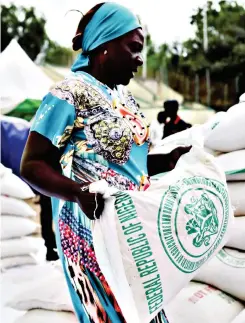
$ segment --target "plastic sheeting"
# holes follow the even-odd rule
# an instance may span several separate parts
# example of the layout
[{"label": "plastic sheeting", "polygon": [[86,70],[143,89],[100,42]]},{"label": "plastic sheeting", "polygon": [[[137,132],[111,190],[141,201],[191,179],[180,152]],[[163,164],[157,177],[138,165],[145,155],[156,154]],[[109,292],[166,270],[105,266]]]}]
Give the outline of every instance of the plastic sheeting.
[{"label": "plastic sheeting", "polygon": [[20,177],[20,163],[22,155],[26,142],[28,135],[29,135],[30,125],[27,121],[18,118],[2,116],[1,117],[1,161],[4,166],[12,169],[13,173]]}]

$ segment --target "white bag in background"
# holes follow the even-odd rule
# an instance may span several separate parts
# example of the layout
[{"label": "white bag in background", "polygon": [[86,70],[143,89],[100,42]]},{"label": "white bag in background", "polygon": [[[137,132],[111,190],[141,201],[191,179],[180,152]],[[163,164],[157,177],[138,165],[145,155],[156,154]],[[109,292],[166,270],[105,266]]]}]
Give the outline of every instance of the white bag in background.
[{"label": "white bag in background", "polygon": [[236,217],[232,225],[230,232],[230,237],[226,245],[230,247],[242,250],[245,250],[245,216],[240,216],[242,217]]},{"label": "white bag in background", "polygon": [[203,124],[202,123],[202,127],[204,131],[204,144],[205,148],[207,148],[213,151],[216,151],[212,149],[211,148],[206,146],[206,144],[205,144],[207,139],[210,135],[217,125],[219,125],[222,120],[226,120],[225,119],[227,115],[227,112],[221,111],[216,113],[212,116],[212,117],[208,119],[208,121]]},{"label": "white bag in background", "polygon": [[215,257],[202,267],[193,280],[198,281],[205,283],[210,284],[231,295],[241,300],[245,301],[245,252],[231,249],[227,248],[223,248]]},{"label": "white bag in background", "polygon": [[231,200],[232,205],[235,207],[235,211],[234,212],[235,216],[245,215],[245,181],[243,182],[228,182],[228,188]]},{"label": "white bag in background", "polygon": [[245,101],[237,104],[232,107],[218,121],[218,123],[211,132],[207,132],[207,136],[205,138],[205,146],[211,149],[224,152],[229,152],[237,150],[245,149],[245,134],[244,130],[245,118]]},{"label": "white bag in background", "polygon": [[64,274],[58,271],[59,270],[54,270],[47,276],[37,280],[25,286],[16,294],[12,298],[7,301],[6,305],[16,310],[26,311],[34,309],[40,309],[56,311],[74,311],[67,285],[65,279]]},{"label": "white bag in background", "polygon": [[27,218],[18,217],[16,216],[11,216],[7,215],[1,217],[1,238],[2,240],[23,237],[29,235],[30,235],[36,232],[39,226],[38,224],[31,220]]},{"label": "white bag in background", "polygon": [[10,215],[20,216],[27,217],[31,217],[36,216],[36,211],[24,201],[17,199],[9,197],[3,196],[1,196],[1,215],[9,214]]},{"label": "white bag in background", "polygon": [[[228,231],[233,219],[233,214],[226,184],[225,175],[216,164],[213,156],[205,153],[201,147],[202,142],[198,128],[194,128],[190,138],[183,138],[186,146],[193,145],[191,151],[180,158],[174,170],[168,173],[156,182],[147,190],[143,192],[128,191],[124,192],[119,192],[105,200],[105,209],[100,219],[95,221],[92,231],[95,251],[97,260],[102,271],[117,300],[127,323],[148,323],[195,275],[197,270],[223,247],[228,238]],[[162,151],[168,152],[181,144],[180,133],[166,138]],[[96,182],[90,186],[90,191],[96,191]]]},{"label": "white bag in background", "polygon": [[18,294],[23,293],[28,290],[39,281],[40,282],[47,279],[47,278],[52,279],[53,275],[55,278],[57,275],[57,270],[53,264],[53,262],[43,262],[43,261],[33,266],[33,264],[16,267],[11,268],[6,271],[2,273],[1,286],[1,303],[6,309],[6,305],[11,299],[15,298]]},{"label": "white bag in background", "polygon": [[245,93],[244,93],[240,96],[239,101],[240,102],[245,102]]},{"label": "white bag in background", "polygon": [[27,312],[22,316],[17,319],[14,323],[78,323],[78,319],[76,317],[74,313],[67,312],[61,311],[50,311],[46,310],[36,309],[37,310],[32,310]]},{"label": "white bag in background", "polygon": [[17,267],[27,265],[36,265],[37,263],[37,262],[36,258],[31,255],[23,255],[25,256],[20,256],[10,257],[2,259],[1,260],[0,266],[2,271],[15,267]]},{"label": "white bag in background", "polygon": [[37,253],[41,247],[43,247],[44,243],[43,239],[35,237],[24,237],[22,238],[10,239],[1,241],[1,258],[11,257],[28,255],[32,253]]},{"label": "white bag in background", "polygon": [[10,168],[6,168],[1,162],[0,165],[0,178],[2,179],[5,174],[12,173],[12,170]]},{"label": "white bag in background", "polygon": [[35,197],[35,195],[29,186],[22,180],[14,174],[13,174],[11,169],[5,168],[1,163],[1,168],[3,167],[6,169],[1,177],[1,194],[20,199],[29,199]]},{"label": "white bag in background", "polygon": [[229,153],[223,154],[216,157],[216,161],[221,168],[225,171],[226,175],[227,181],[241,181],[245,180],[245,149],[241,150],[235,151]]},{"label": "white bag in background", "polygon": [[230,323],[244,308],[243,304],[222,292],[211,286],[198,283],[192,282],[180,292],[171,303],[166,306],[165,311],[170,323]]},{"label": "white bag in background", "polygon": [[245,310],[244,310],[230,323],[245,323]]}]

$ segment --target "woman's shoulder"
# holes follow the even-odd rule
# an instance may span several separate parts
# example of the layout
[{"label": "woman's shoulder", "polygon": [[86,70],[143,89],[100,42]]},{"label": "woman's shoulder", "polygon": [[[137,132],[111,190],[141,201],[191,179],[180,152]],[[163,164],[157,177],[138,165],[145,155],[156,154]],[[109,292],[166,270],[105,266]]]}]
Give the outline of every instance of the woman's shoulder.
[{"label": "woman's shoulder", "polygon": [[68,92],[73,92],[79,88],[79,87],[83,87],[91,83],[91,81],[87,73],[83,72],[72,72],[65,77],[65,78],[60,81],[56,82],[54,86],[53,86],[51,90],[54,89],[64,89]]},{"label": "woman's shoulder", "polygon": [[91,91],[96,90],[98,87],[91,76],[84,72],[72,72],[62,80],[58,82],[52,87],[50,91],[53,96],[57,97],[62,100],[65,100],[72,105],[78,108],[84,105],[84,102],[88,102],[87,98],[91,96]]}]

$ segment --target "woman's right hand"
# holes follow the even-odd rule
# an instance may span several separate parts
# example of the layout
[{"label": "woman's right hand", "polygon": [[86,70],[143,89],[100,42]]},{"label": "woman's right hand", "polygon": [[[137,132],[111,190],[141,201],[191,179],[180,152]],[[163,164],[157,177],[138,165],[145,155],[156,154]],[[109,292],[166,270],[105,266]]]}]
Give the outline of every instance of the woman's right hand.
[{"label": "woman's right hand", "polygon": [[90,220],[93,220],[98,219],[101,215],[103,211],[104,207],[104,200],[101,194],[95,193],[90,193],[88,189],[85,188],[87,188],[89,184],[83,184],[85,185],[81,185],[81,189],[79,193],[77,194],[76,199],[77,202],[79,206],[85,214]]}]

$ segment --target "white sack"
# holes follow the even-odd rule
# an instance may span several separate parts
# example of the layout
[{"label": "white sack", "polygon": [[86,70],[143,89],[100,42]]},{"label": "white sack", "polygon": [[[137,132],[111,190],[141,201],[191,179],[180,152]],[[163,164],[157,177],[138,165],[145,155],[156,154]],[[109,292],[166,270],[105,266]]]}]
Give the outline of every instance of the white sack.
[{"label": "white sack", "polygon": [[21,238],[11,239],[1,241],[1,258],[11,257],[28,255],[33,253],[37,253],[44,244],[44,243],[43,239],[34,237],[25,237]]},{"label": "white sack", "polygon": [[39,225],[33,221],[29,219],[20,217],[6,215],[1,217],[1,238],[2,240],[15,238],[22,237],[32,234],[36,232]]},{"label": "white sack", "polygon": [[[176,168],[154,183],[147,191],[141,192],[130,191],[118,193],[106,199],[104,211],[99,220],[95,221],[93,229],[93,239],[96,256],[100,267],[116,298],[127,322],[131,323],[147,323],[193,278],[197,271],[208,259],[216,254],[223,246],[227,242],[228,236],[227,232],[233,220],[233,213],[227,190],[225,175],[216,164],[214,157],[205,153],[201,147],[202,142],[195,128],[191,139],[185,140],[185,144],[194,146],[190,152],[182,156],[177,163]],[[182,142],[178,134],[168,137],[163,148],[166,152],[173,149]],[[91,191],[96,191],[96,182],[90,186]]]},{"label": "white sack", "polygon": [[31,265],[26,265],[18,267],[13,267],[2,273],[1,286],[2,294],[1,303],[6,309],[6,304],[17,295],[24,292],[32,287],[37,281],[37,276],[40,283],[48,278],[51,279],[57,275],[57,271],[55,267],[52,262],[39,262],[35,266]]},{"label": "white sack", "polygon": [[36,216],[36,211],[29,205],[24,201],[17,199],[9,197],[3,196],[1,196],[1,215],[6,214],[19,216],[28,217]]},{"label": "white sack", "polygon": [[27,312],[22,316],[17,319],[14,323],[78,323],[78,319],[76,318],[75,314],[68,312],[64,312],[52,311],[36,309],[37,310],[32,310]]},{"label": "white sack", "polygon": [[[13,174],[11,170],[9,171],[4,171],[3,176],[1,176],[1,194],[20,199],[29,199],[35,197],[35,195],[31,189],[24,181],[14,174]],[[2,164],[0,168],[4,167]]]},{"label": "white sack", "polygon": [[240,102],[245,102],[245,93],[244,93],[240,96],[239,101]]},{"label": "white sack", "polygon": [[230,232],[230,237],[226,245],[230,247],[238,249],[245,250],[245,216],[241,216],[243,217],[236,217],[232,225]]},{"label": "white sack", "polygon": [[5,174],[12,173],[12,170],[10,168],[6,168],[1,162],[0,165],[0,178],[2,179]]},{"label": "white sack", "polygon": [[245,215],[245,181],[243,182],[228,182],[228,189],[230,196],[232,205],[235,209],[234,212],[235,216]]},{"label": "white sack", "polygon": [[245,323],[245,310],[244,310],[230,323]]},{"label": "white sack", "polygon": [[245,180],[245,149],[241,150],[235,151],[229,153],[223,154],[216,157],[216,161],[223,170],[225,171],[226,175],[227,181],[241,181]]},{"label": "white sack", "polygon": [[36,258],[31,255],[23,255],[25,256],[20,256],[10,257],[2,259],[1,260],[0,266],[2,271],[3,271],[10,268],[22,266],[27,265],[33,265],[37,264],[37,262]]},{"label": "white sack", "polygon": [[215,126],[211,132],[207,132],[207,136],[205,138],[205,146],[211,149],[220,151],[225,152],[229,152],[242,149],[245,149],[245,134],[244,130],[245,118],[245,102],[240,102],[232,107],[218,120],[218,124]]},{"label": "white sack", "polygon": [[241,300],[245,301],[245,252],[231,249],[227,248],[223,248],[217,255],[217,256],[204,265],[198,274],[194,278],[194,280],[210,284],[231,295]]},{"label": "white sack", "polygon": [[243,304],[222,292],[211,286],[199,283],[191,282],[188,286],[183,289],[170,304],[166,306],[166,314],[170,323],[230,323],[244,308]]},{"label": "white sack", "polygon": [[57,270],[51,272],[48,276],[38,279],[25,287],[21,288],[18,294],[14,295],[12,299],[8,300],[6,305],[16,310],[21,310],[26,311],[34,309],[42,309],[56,311],[74,311],[65,279],[64,274]]}]

